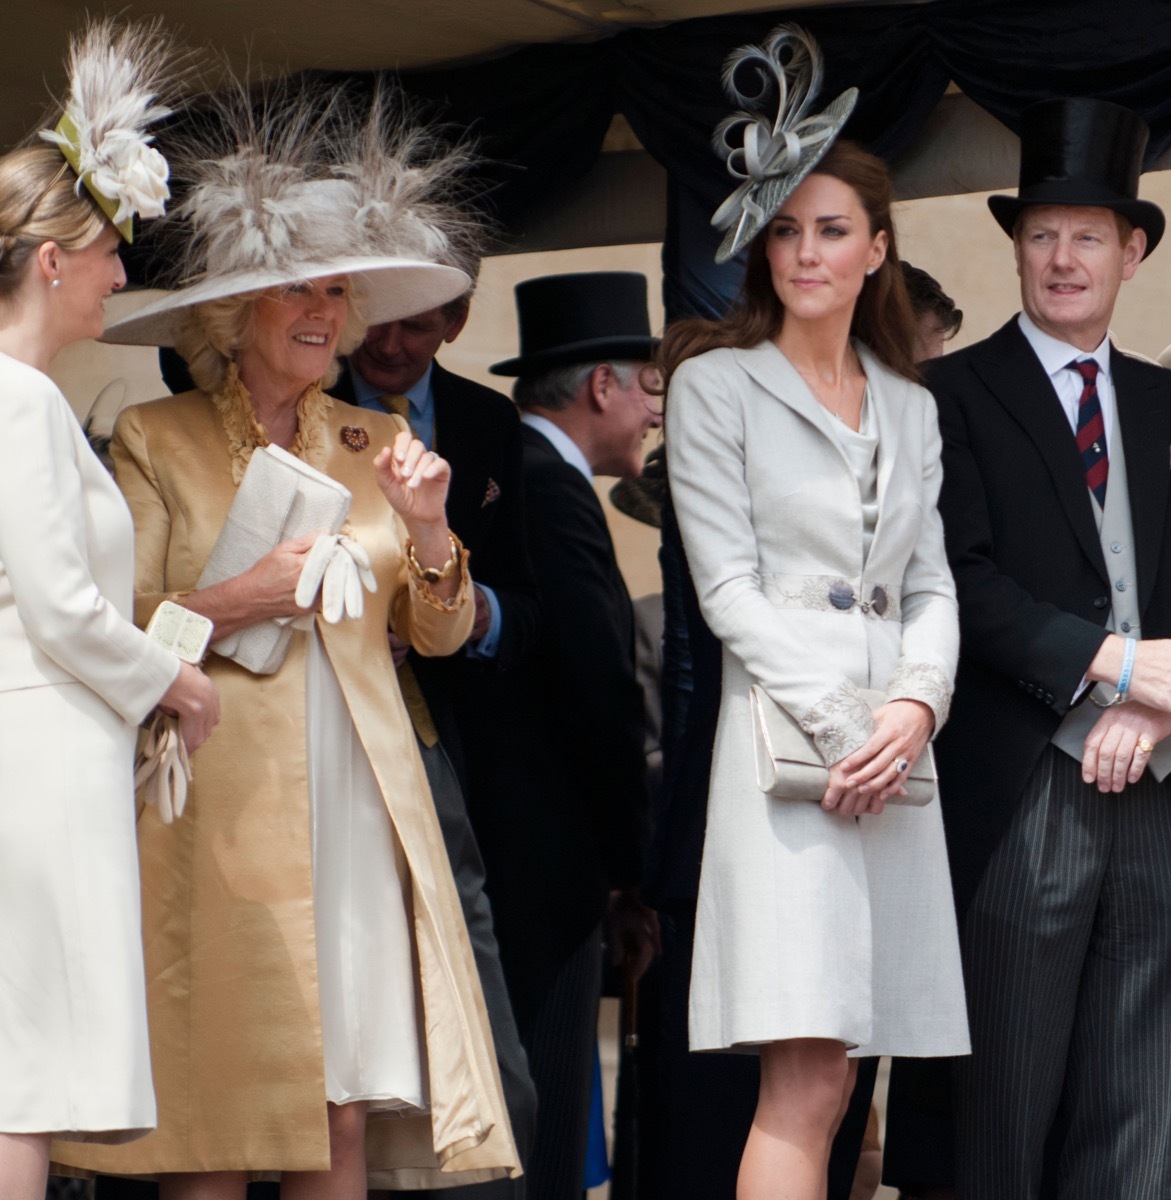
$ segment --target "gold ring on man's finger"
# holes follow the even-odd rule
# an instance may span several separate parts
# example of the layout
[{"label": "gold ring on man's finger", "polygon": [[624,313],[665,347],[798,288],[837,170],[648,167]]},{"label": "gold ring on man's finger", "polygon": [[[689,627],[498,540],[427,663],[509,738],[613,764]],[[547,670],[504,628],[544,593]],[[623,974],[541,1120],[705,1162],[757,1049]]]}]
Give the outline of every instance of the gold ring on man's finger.
[{"label": "gold ring on man's finger", "polygon": [[1154,743],[1148,738],[1144,736],[1138,739],[1138,749],[1144,753],[1149,755],[1154,750]]}]

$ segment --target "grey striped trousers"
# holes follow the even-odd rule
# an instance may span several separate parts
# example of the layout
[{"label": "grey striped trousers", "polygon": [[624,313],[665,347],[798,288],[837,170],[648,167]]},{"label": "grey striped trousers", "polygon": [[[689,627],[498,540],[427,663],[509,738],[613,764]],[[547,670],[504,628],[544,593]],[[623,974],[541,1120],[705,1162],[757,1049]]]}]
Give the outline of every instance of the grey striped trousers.
[{"label": "grey striped trousers", "polygon": [[1171,781],[1161,785],[1148,775],[1120,795],[1104,795],[1082,782],[1078,762],[1050,746],[1033,772],[1012,822],[988,866],[961,930],[974,1053],[956,1064],[958,1200],[1167,1200],[1171,1195]]}]

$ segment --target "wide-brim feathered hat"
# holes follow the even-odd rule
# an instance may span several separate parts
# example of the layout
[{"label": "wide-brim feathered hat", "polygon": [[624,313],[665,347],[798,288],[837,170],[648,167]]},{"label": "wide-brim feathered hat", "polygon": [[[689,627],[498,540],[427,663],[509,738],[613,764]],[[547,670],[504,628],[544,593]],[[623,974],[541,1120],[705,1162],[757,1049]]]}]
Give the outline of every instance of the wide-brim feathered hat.
[{"label": "wide-brim feathered hat", "polygon": [[1147,234],[1146,255],[1160,242],[1165,228],[1165,217],[1158,205],[1137,198],[1143,156],[1150,133],[1144,120],[1121,105],[1090,98],[1065,98],[1038,102],[1022,111],[1020,132],[1021,150],[1018,196],[995,194],[988,198],[989,208],[1005,232],[1012,236],[1018,216],[1026,207],[1040,205],[1063,205],[1106,208],[1119,213]]},{"label": "wide-brim feathered hat", "polygon": [[390,98],[378,92],[364,121],[348,116],[337,101],[318,93],[289,90],[256,104],[238,87],[179,151],[176,173],[187,186],[186,198],[175,211],[176,225],[166,231],[178,257],[170,275],[178,282],[174,291],[108,327],[102,341],[171,347],[180,338],[196,305],[336,275],[349,276],[360,295],[361,311],[370,326],[400,319],[443,305],[469,290],[478,249],[478,230],[472,218],[450,199],[455,181],[471,160],[465,149],[444,147],[396,111]]},{"label": "wide-brim feathered hat", "polygon": [[173,90],[187,69],[158,20],[133,25],[98,18],[72,39],[66,66],[69,84],[60,119],[52,130],[42,130],[39,137],[55,145],[78,178],[79,193],[83,186],[127,243],[132,242],[134,217],[162,217],[169,196],[169,163],[152,144],[147,128],[173,112],[159,97]]},{"label": "wide-brim feathered hat", "polygon": [[808,31],[791,24],[776,27],[761,46],[747,45],[735,51],[724,64],[723,85],[738,110],[720,122],[713,134],[713,144],[739,185],[712,216],[712,225],[727,232],[715,256],[718,263],[726,262],[763,230],[799,184],[814,170],[853,111],[859,93],[855,87],[845,90],[820,112],[811,111],[822,83],[823,65],[820,49]]}]

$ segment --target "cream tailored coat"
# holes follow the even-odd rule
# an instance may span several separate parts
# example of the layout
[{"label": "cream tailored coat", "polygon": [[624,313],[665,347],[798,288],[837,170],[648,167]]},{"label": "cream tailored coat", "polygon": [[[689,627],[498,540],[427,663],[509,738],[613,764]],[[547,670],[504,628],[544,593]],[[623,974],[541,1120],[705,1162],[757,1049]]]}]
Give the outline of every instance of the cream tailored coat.
[{"label": "cream tailored coat", "polygon": [[75,1139],[125,1140],[154,1126],[155,1114],[147,1037],[132,781],[136,724],[150,712],[179,672],[179,662],[132,623],[133,525],[122,496],[89,445],[65,398],[48,377],[32,367],[0,354],[0,737],[0,1131],[23,1133],[56,1131]]},{"label": "cream tailored coat", "polygon": [[[969,1050],[960,963],[939,803],[922,808],[888,805],[884,814],[842,818],[809,802],[782,802],[759,792],[755,780],[748,688],[757,682],[810,733],[828,765],[865,743],[874,723],[859,688],[928,703],[940,728],[946,718],[958,649],[957,608],[936,506],[941,477],[934,403],[928,392],[885,369],[864,345],[855,344],[869,383],[868,402],[877,437],[877,522],[867,556],[861,486],[826,411],[772,341],[750,349],[717,349],[684,362],[672,379],[666,411],[669,478],[683,540],[705,619],[723,645],[723,691],[714,755],[698,908],[691,995],[692,1049],[738,1048],[793,1037],[834,1038],[858,1054],[953,1055]],[[857,598],[846,610],[828,601],[832,586]]]},{"label": "cream tailored coat", "polygon": [[[279,672],[261,677],[213,654],[205,667],[220,689],[222,724],[193,760],[195,777],[185,814],[169,828],[148,808],[139,821],[151,1049],[159,1108],[159,1130],[131,1146],[116,1149],[53,1147],[56,1160],[113,1175],[215,1170],[312,1171],[327,1169],[330,1162],[317,971],[306,738],[306,636],[299,631]],[[364,617],[330,626],[318,616],[317,629],[402,845],[409,868],[431,1107],[430,1115],[371,1117],[366,1124],[370,1186],[418,1188],[499,1177],[518,1168],[476,969],[440,829],[390,657],[386,631],[391,627],[424,653],[451,653],[466,639],[474,615],[467,579],[453,609],[440,604],[407,573],[404,530],[376,484],[372,458],[404,426],[397,417],[355,410],[319,395],[319,420],[303,421],[304,457],[351,491],[350,529],[372,560],[379,591],[365,597]],[[194,392],[130,409],[119,418],[112,447],[117,477],[136,520],[136,617],[144,623],[163,598],[193,590],[233,500],[249,423],[220,411],[208,394]]]}]

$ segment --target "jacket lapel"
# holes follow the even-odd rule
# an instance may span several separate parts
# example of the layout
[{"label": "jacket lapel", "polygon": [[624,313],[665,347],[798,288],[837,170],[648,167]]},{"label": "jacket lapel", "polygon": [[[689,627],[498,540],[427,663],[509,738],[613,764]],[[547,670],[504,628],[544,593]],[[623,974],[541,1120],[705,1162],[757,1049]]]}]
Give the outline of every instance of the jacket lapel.
[{"label": "jacket lapel", "polygon": [[748,349],[737,349],[733,351],[740,365],[756,383],[810,424],[828,440],[834,452],[852,475],[852,468],[831,424],[836,418],[818,402],[801,376],[781,351],[768,339]]},{"label": "jacket lapel", "polygon": [[1112,346],[1112,369],[1117,417],[1126,463],[1141,612],[1145,610],[1152,593],[1163,553],[1171,462],[1171,407],[1166,386],[1160,384],[1153,372],[1141,370],[1136,362]]},{"label": "jacket lapel", "polygon": [[1065,514],[1085,554],[1105,580],[1107,575],[1091,501],[1075,440],[1050,379],[1021,331],[1015,317],[984,343],[983,352],[972,359],[972,368],[987,387],[991,395],[1022,428],[1035,446],[1045,463]]}]

